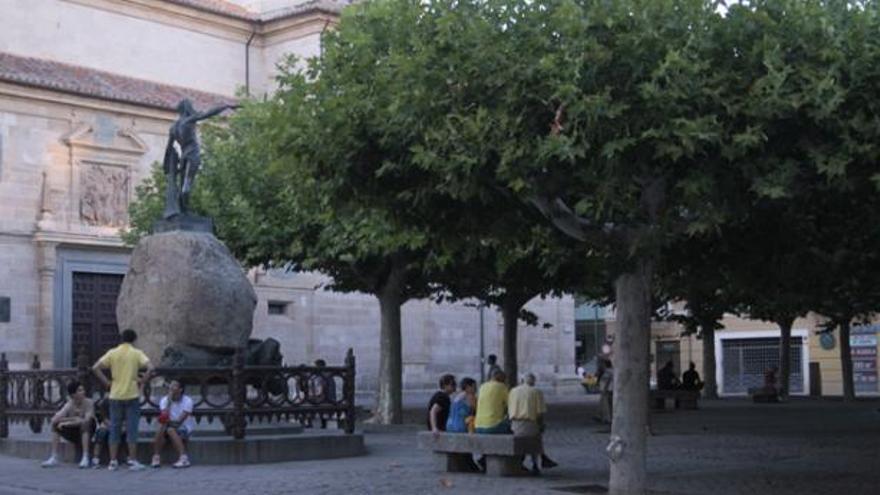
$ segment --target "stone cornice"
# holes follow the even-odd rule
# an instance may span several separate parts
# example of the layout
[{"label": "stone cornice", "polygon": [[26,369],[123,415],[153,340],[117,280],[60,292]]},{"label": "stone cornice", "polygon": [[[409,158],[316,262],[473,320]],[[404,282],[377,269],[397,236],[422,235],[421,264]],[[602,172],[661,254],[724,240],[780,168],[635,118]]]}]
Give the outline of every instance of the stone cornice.
[{"label": "stone cornice", "polygon": [[[255,33],[260,37],[266,34],[271,36],[288,27],[294,27],[308,22],[307,18],[331,18],[333,23],[347,3],[333,0],[309,0],[298,5],[261,14],[251,12],[246,14],[244,9],[225,9],[213,7],[210,2],[187,0],[63,0],[63,1],[154,22],[158,22],[175,27],[244,43]],[[263,40],[257,40],[258,45]]]},{"label": "stone cornice", "polygon": [[[112,248],[118,249],[127,247],[123,242],[118,234],[118,230],[113,228],[93,228],[77,232],[54,230],[38,230],[33,233],[33,242],[47,242],[70,245]],[[111,229],[117,232],[115,235],[106,235]]]},{"label": "stone cornice", "polygon": [[169,110],[163,110],[145,107],[139,105],[105,100],[95,97],[70,94],[49,89],[42,88],[0,81],[0,95],[25,100],[34,100],[66,107],[73,107],[93,111],[123,114],[129,116],[146,118],[169,123],[174,121],[177,117],[176,112]]},{"label": "stone cornice", "polygon": [[219,105],[235,103],[235,99],[222,95],[129,77],[80,66],[0,52],[0,81],[29,87],[47,89],[54,91],[97,98],[165,110],[174,110],[181,99],[188,98],[193,101],[197,108],[203,109]]}]

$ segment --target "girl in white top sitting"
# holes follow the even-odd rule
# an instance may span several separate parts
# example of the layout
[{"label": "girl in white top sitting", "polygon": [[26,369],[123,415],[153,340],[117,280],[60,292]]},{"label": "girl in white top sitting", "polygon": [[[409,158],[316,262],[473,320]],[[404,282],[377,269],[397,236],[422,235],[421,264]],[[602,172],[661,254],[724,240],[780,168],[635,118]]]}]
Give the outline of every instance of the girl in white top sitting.
[{"label": "girl in white top sitting", "polygon": [[159,428],[153,441],[154,453],[151,464],[152,468],[159,468],[161,464],[161,459],[160,455],[166,439],[170,440],[179,457],[173,465],[174,468],[185,468],[190,466],[190,461],[187,454],[184,442],[189,438],[195,428],[195,421],[192,415],[194,404],[192,399],[184,393],[182,384],[177,380],[172,380],[169,385],[169,393],[160,402]]}]

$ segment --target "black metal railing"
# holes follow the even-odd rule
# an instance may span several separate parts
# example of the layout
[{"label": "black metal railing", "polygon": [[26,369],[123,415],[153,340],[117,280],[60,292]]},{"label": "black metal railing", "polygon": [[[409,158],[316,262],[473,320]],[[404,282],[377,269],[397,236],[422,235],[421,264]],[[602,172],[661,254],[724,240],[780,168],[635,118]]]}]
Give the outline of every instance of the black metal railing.
[{"label": "black metal railing", "polygon": [[[193,415],[198,422],[220,420],[229,434],[238,439],[244,438],[248,424],[266,421],[297,421],[308,427],[318,424],[324,429],[329,421],[334,421],[348,433],[353,433],[356,418],[354,393],[355,373],[355,357],[349,348],[342,366],[245,366],[244,352],[241,348],[235,353],[232,366],[204,368],[157,368],[144,385],[142,396],[142,414],[149,422],[159,414],[158,405],[168,381],[179,380],[194,401]],[[30,369],[10,371],[6,356],[4,352],[0,356],[0,438],[8,438],[10,423],[27,423],[36,434],[67,400],[67,384],[74,380],[83,384],[89,397],[103,397],[107,391],[100,389],[83,352],[78,356],[76,368],[42,370],[36,355]]]}]

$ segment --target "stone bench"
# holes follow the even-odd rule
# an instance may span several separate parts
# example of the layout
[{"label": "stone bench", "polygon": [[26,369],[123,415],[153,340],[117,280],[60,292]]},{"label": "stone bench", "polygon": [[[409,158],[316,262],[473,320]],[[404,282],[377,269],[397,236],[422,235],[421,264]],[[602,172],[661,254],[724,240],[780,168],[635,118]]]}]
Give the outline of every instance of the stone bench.
[{"label": "stone bench", "polygon": [[755,388],[749,388],[748,393],[751,397],[754,403],[775,403],[779,402],[779,397],[778,392],[774,389],[769,389],[765,387],[759,387]]},{"label": "stone bench", "polygon": [[418,442],[419,448],[433,451],[439,469],[449,472],[471,472],[471,454],[483,454],[486,460],[486,474],[493,476],[508,476],[517,475],[523,472],[522,464],[523,456],[531,454],[540,455],[543,450],[541,437],[515,437],[511,435],[455,433],[440,433],[436,435],[427,431],[418,433]]},{"label": "stone bench", "polygon": [[698,402],[700,395],[700,391],[690,390],[651,390],[650,397],[652,403],[655,409],[660,410],[666,409],[667,401],[671,400],[676,409],[685,409],[694,410],[698,409]]}]

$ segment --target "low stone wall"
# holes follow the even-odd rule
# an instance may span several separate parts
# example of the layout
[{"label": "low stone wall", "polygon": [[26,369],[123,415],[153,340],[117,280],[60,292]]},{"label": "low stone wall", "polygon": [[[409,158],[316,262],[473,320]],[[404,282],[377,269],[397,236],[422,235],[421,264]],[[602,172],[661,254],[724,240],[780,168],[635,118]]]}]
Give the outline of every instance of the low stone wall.
[{"label": "low stone wall", "polygon": [[[194,436],[188,443],[188,452],[193,463],[200,465],[231,465],[254,464],[307,460],[331,459],[358,456],[366,454],[363,434],[346,434],[340,431],[327,431],[319,433],[298,433],[295,428],[293,433],[274,432],[266,435],[252,434],[242,441],[225,436]],[[48,435],[25,435],[12,436],[6,439],[0,439],[0,454],[37,460],[47,459],[51,447]],[[73,464],[78,461],[80,454],[75,446],[63,441],[59,454],[62,461]],[[151,439],[141,437],[138,442],[138,458],[142,463],[149,464],[152,454]],[[166,445],[162,455],[164,464],[173,463],[177,457],[171,445]],[[106,466],[106,448],[102,461]]]}]

